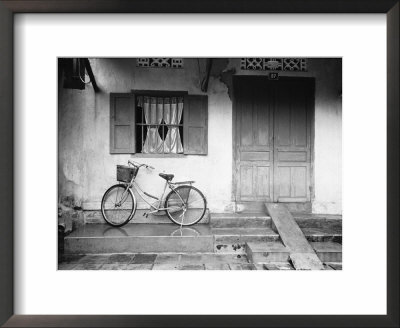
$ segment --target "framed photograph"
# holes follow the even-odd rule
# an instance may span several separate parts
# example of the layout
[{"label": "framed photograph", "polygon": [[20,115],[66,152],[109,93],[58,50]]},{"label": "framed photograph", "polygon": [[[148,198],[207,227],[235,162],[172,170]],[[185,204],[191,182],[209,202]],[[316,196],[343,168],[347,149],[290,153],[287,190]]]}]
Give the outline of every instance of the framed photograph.
[{"label": "framed photograph", "polygon": [[0,1],[1,139],[1,202],[3,210],[0,221],[1,277],[0,323],[6,326],[146,326],[150,325],[209,326],[399,326],[398,261],[399,45],[399,1],[310,2],[299,5],[296,1],[193,3],[190,9],[182,1],[96,1],[80,3],[65,1],[4,1]]}]

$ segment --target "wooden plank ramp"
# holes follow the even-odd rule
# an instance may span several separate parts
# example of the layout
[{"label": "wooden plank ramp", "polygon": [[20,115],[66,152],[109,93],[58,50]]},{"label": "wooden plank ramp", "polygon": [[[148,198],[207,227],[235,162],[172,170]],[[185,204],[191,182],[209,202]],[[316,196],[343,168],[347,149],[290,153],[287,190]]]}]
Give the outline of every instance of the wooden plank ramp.
[{"label": "wooden plank ramp", "polygon": [[291,214],[285,206],[285,205],[277,203],[265,203],[266,208],[272,219],[273,224],[278,232],[284,245],[289,249],[292,263],[296,270],[324,270],[323,264],[318,257],[310,244],[309,244],[304,235]]}]

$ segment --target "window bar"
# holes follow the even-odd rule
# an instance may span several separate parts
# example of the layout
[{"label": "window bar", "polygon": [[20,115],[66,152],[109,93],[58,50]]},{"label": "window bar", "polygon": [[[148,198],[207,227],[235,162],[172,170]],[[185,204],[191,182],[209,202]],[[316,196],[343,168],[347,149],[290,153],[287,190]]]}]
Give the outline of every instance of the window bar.
[{"label": "window bar", "polygon": [[181,134],[180,126],[182,125],[181,123],[183,120],[184,110],[185,108],[184,97],[182,97],[182,111],[180,119],[178,123],[178,128],[180,140],[182,147],[182,152],[183,150],[183,142],[184,144],[183,137],[183,133]]},{"label": "window bar", "polygon": [[[156,125],[157,131],[157,133],[159,136],[162,141],[161,135],[160,137],[160,132],[158,130],[160,128],[161,124],[162,117],[159,117],[160,113],[159,112],[160,99],[158,96],[156,99],[156,119],[157,127]],[[160,153],[159,145],[157,143],[157,148],[156,153]]]},{"label": "window bar", "polygon": [[[163,118],[163,114],[161,110],[163,102],[162,103],[162,98],[158,97],[157,98],[157,132],[160,138],[160,140],[163,141],[162,135],[161,135],[163,132],[163,124],[162,122]],[[159,146],[158,145],[157,153],[164,153],[164,150],[159,148],[161,147]],[[162,147],[162,149],[164,145],[163,143],[162,141]],[[159,130],[161,127],[161,133]]]},{"label": "window bar", "polygon": [[[161,98],[157,97],[156,104],[157,102],[156,108],[157,130],[158,135],[160,134],[159,131],[159,129],[162,124],[161,119],[162,121],[162,115],[161,118],[159,117],[160,113],[159,112],[160,99]],[[160,151],[159,147],[157,150],[157,153],[161,152]],[[160,138],[162,141],[161,135]]]},{"label": "window bar", "polygon": [[145,97],[143,97],[142,100],[142,119],[141,123],[142,123],[141,129],[142,137],[141,142],[142,144],[141,149],[142,147],[141,151],[143,154],[144,150],[144,122],[145,124],[144,115],[144,105]]},{"label": "window bar", "polygon": [[[158,132],[158,128],[157,124],[158,120],[158,101],[157,97],[153,97],[151,98],[151,102],[150,111],[151,111],[150,115],[154,115],[154,113],[152,113],[153,108],[155,109],[155,114],[154,121],[152,120],[150,121],[151,127],[150,125],[150,129],[157,129],[157,134]],[[155,141],[153,137],[151,148],[151,153],[157,153],[157,143],[156,145],[157,137]],[[153,103],[154,101],[155,106],[153,107]]]},{"label": "window bar", "polygon": [[162,111],[163,115],[162,120],[164,120],[164,123],[161,122],[162,126],[163,141],[162,146],[163,144],[162,151],[164,155],[165,153],[165,119],[164,115],[165,103],[164,98],[160,98],[162,99],[163,106],[162,107]]},{"label": "window bar", "polygon": [[[171,138],[172,134],[172,129],[169,134],[169,152],[172,153],[172,136]],[[170,106],[169,110],[170,120],[170,124],[173,123],[171,110],[172,106],[172,100]],[[170,128],[168,129],[171,129],[171,125]]]}]

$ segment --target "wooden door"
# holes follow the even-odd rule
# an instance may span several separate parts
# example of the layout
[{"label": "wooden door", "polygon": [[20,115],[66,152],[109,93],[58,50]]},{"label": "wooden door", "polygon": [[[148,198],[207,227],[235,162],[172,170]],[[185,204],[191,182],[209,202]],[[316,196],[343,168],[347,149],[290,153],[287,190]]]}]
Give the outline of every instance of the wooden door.
[{"label": "wooden door", "polygon": [[311,112],[313,85],[309,79],[295,80],[287,79],[276,84],[274,115],[274,195],[273,200],[276,202],[305,202],[310,201],[310,192],[311,180],[310,176],[311,162]]},{"label": "wooden door", "polygon": [[273,195],[273,123],[272,90],[266,88],[256,80],[252,79],[237,79],[235,83],[236,126],[236,178],[237,182],[236,197],[237,201],[272,201]]},{"label": "wooden door", "polygon": [[311,168],[311,116],[313,105],[313,85],[311,79],[283,79],[276,81],[271,81],[264,77],[243,76],[234,78],[235,111],[236,121],[234,150],[235,158],[234,184],[236,201],[241,202],[310,202]]}]

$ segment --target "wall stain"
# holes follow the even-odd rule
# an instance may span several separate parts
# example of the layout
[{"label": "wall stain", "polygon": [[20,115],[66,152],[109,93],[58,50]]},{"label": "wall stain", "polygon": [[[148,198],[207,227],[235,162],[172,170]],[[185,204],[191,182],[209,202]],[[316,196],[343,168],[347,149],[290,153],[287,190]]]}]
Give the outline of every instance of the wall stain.
[{"label": "wall stain", "polygon": [[231,101],[233,101],[233,76],[236,72],[236,70],[235,68],[231,68],[231,69],[221,72],[219,79],[227,88],[228,90],[228,95]]}]

